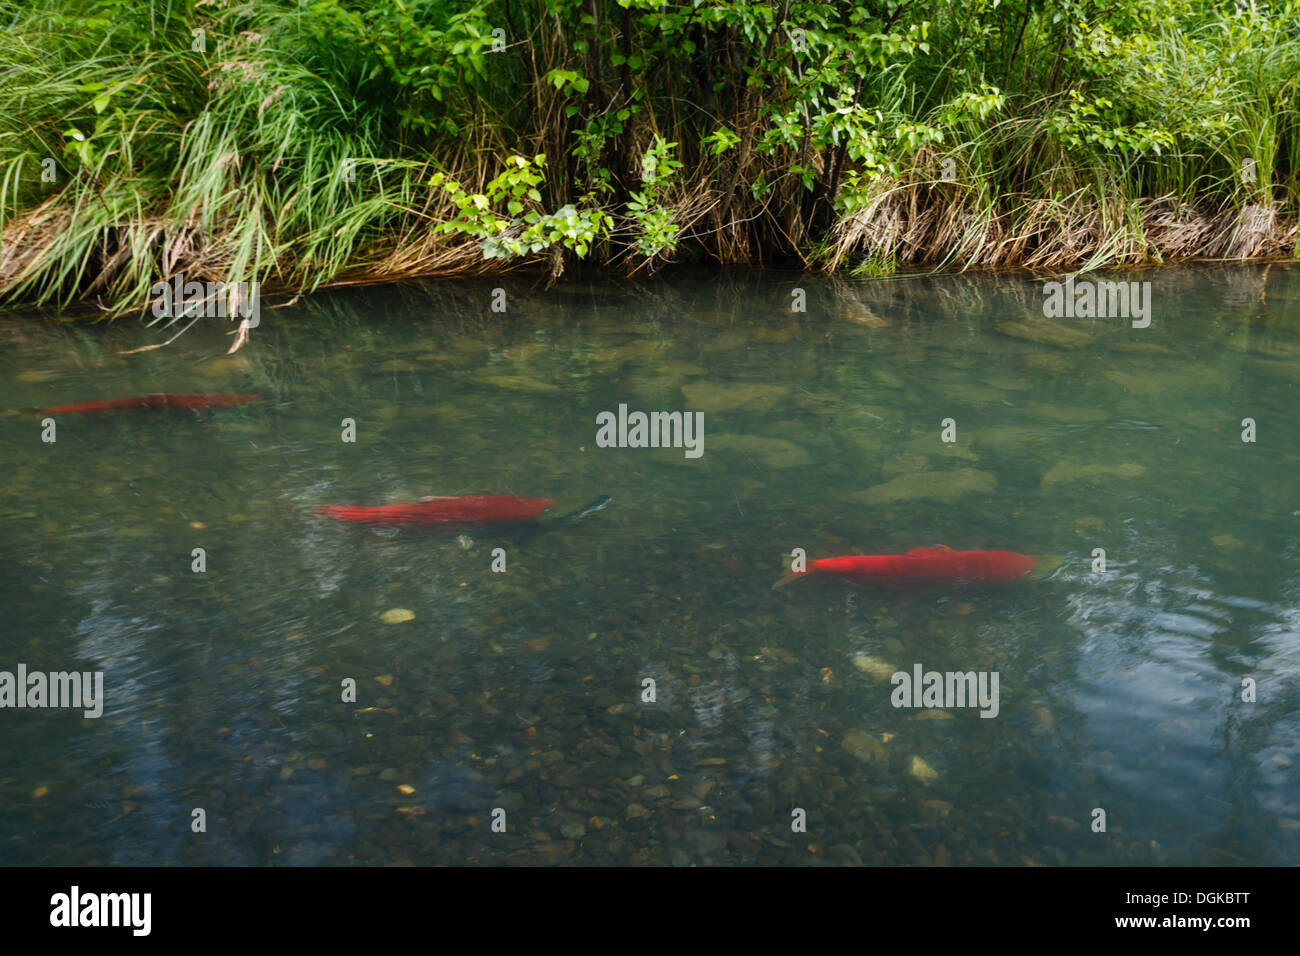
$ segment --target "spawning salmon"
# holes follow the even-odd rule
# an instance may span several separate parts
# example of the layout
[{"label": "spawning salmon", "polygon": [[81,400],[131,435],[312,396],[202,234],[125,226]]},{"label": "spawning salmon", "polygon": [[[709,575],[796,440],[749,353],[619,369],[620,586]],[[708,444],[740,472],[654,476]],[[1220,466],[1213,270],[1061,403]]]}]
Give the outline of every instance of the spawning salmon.
[{"label": "spawning salmon", "polygon": [[915,548],[903,555],[866,555],[826,558],[811,562],[804,572],[791,572],[773,587],[780,587],[808,574],[829,573],[860,582],[895,587],[1003,583],[1016,580],[1028,574],[1035,566],[1035,557],[1008,551],[955,551],[945,546]]},{"label": "spawning salmon", "polygon": [[192,409],[235,406],[259,400],[261,395],[227,394],[220,393],[206,394],[180,394],[156,393],[148,395],[56,406],[42,410],[39,414],[50,415],[75,413],[98,414],[121,410],[144,408],[154,409],[171,407]]},{"label": "spawning salmon", "polygon": [[335,519],[381,525],[449,527],[527,523],[579,518],[605,507],[611,499],[606,494],[582,504],[571,499],[531,498],[496,495],[476,495],[457,497],[427,497],[415,503],[374,506],[320,506],[315,509],[317,514]]}]

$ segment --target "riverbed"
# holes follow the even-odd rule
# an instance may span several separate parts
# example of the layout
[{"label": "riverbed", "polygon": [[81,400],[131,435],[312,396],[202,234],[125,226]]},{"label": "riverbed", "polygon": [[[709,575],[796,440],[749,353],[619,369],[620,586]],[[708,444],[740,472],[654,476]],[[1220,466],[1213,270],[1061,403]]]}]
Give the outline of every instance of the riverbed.
[{"label": "riverbed", "polygon": [[[1300,498],[1299,494],[1300,271],[1280,266],[1171,268],[1107,278],[1149,283],[1150,324],[1120,316],[1044,317],[1044,282],[1023,276],[944,276],[857,283],[794,275],[671,275],[645,281],[410,283],[265,300],[250,343],[229,357],[230,324],[203,322],[165,349],[122,354],[167,336],[130,321],[95,326],[30,315],[0,319],[0,608],[0,671],[102,672],[103,715],[70,708],[0,708],[0,864],[536,864],[1227,865],[1300,863]],[[773,590],[795,555],[897,554],[934,546],[1037,555],[1037,572],[1012,584],[899,591],[816,575]],[[329,521],[313,508],[475,494],[613,499],[606,508],[570,523],[426,533]],[[701,414],[703,451],[598,444],[597,416],[620,410]],[[56,441],[44,441],[41,408],[155,392],[259,394],[240,407],[55,416]],[[997,674],[997,715],[969,706],[896,706],[894,674]]]}]

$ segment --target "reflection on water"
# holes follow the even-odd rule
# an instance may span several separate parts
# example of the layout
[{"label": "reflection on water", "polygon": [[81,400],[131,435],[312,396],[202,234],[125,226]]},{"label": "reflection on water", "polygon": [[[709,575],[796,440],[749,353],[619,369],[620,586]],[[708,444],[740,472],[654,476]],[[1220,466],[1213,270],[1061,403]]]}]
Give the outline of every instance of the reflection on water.
[{"label": "reflection on water", "polygon": [[[1230,864],[1299,862],[1300,602],[1295,381],[1300,370],[1300,274],[1280,267],[1155,272],[1149,329],[1117,319],[1062,319],[1060,337],[1042,323],[1042,284],[1022,280],[951,277],[850,285],[779,276],[508,288],[508,313],[491,313],[492,288],[465,284],[409,285],[319,296],[267,311],[250,347],[225,358],[225,328],[195,329],[166,350],[120,355],[157,337],[135,326],[85,327],[12,320],[0,324],[1,407],[0,670],[103,670],[107,701],[99,721],[65,710],[0,709],[0,862],[77,864],[621,863]],[[897,553],[934,544],[1059,558],[1059,571],[997,590],[900,594],[816,578],[771,591],[791,554]],[[316,504],[375,504],[470,493],[613,496],[611,507],[570,524],[435,535],[359,527],[314,516]],[[197,415],[178,411],[58,418],[58,443],[43,445],[33,408],[147,392],[258,392],[264,402]],[[890,674],[924,670],[999,672],[1001,701],[995,720],[970,709],[895,709]],[[619,408],[705,413],[704,453],[596,446],[596,415]],[[808,312],[789,313],[794,286],[807,289]],[[807,811],[808,833],[791,832],[792,810]],[[191,832],[193,809],[206,811],[207,834]],[[1256,421],[1258,441],[1242,443],[1242,419]],[[191,571],[193,548],[205,549],[207,572]],[[356,443],[340,441],[344,418],[356,421]],[[507,832],[491,832],[494,808],[506,812]],[[491,572],[494,549],[504,549],[507,571]],[[389,625],[380,616],[396,608],[414,617]]]}]

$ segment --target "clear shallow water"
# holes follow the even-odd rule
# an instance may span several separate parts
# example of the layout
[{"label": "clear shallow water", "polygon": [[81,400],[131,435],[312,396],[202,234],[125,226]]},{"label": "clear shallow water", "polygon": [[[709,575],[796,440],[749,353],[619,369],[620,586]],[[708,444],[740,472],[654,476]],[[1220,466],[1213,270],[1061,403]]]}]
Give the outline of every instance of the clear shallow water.
[{"label": "clear shallow water", "polygon": [[[682,278],[639,284],[507,285],[508,312],[492,313],[492,285],[425,284],[326,294],[264,313],[251,345],[227,359],[224,328],[195,329],[166,350],[117,354],[162,337],[126,323],[92,328],[10,319],[0,325],[0,645],[0,670],[103,670],[107,703],[98,721],[64,710],[0,710],[0,862],[69,864],[720,863],[1034,864],[1242,864],[1299,862],[1300,580],[1297,419],[1300,366],[1300,272],[1277,267],[1154,271],[1152,327],[1139,331],[1121,319],[1060,319],[1091,339],[1070,349],[1000,333],[999,324],[1042,317],[1041,283],[964,277],[837,285],[806,277]],[[997,590],[899,595],[826,578],[771,591],[794,547],[817,556],[899,552],[933,543],[1059,557],[1059,571]],[[316,517],[311,506],[475,493],[614,496],[606,511],[536,534],[500,529],[439,536],[367,529]],[[238,409],[58,418],[58,443],[41,444],[39,418],[18,409],[154,392],[259,392],[267,401]],[[704,451],[595,447],[597,412],[630,409],[704,411]],[[893,708],[890,672],[998,671],[1000,713]],[[808,312],[789,313],[793,287],[807,290]],[[808,833],[791,833],[791,809],[807,811]],[[357,421],[357,443],[340,442],[341,419]],[[1241,442],[1242,418],[1256,419],[1258,442]],[[190,832],[194,807],[207,810],[207,833]],[[343,679],[357,680],[357,703],[340,702]],[[194,547],[207,550],[207,573],[190,571]],[[1108,573],[1092,573],[1093,548],[1106,549]],[[643,678],[656,680],[657,702],[640,702]],[[507,572],[491,572],[493,548],[506,549]],[[1256,681],[1258,701],[1241,702],[1242,678]],[[942,419],[955,419],[957,442],[940,441]],[[389,625],[379,615],[398,607],[415,618]],[[1093,808],[1106,810],[1107,833],[1092,833]],[[506,810],[507,832],[490,831],[496,807]]]}]

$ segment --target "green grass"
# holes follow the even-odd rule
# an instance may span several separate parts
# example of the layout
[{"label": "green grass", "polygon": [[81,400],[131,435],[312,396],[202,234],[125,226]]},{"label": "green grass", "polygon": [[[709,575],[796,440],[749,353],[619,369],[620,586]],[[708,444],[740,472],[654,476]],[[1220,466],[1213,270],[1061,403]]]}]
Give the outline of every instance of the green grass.
[{"label": "green grass", "polygon": [[[1201,0],[1120,0],[1105,6],[1064,0],[1047,11],[1029,0],[925,0],[860,3],[609,0],[267,0],[260,2],[169,0],[0,0],[0,306],[85,303],[112,315],[146,311],[152,284],[175,274],[297,292],[330,283],[545,264],[554,274],[580,258],[633,274],[673,258],[736,264],[794,260],[869,276],[911,269],[1007,266],[1068,270],[1186,258],[1293,254],[1300,182],[1300,10],[1294,2],[1243,8]],[[547,156],[537,186],[519,190],[513,157]],[[653,149],[662,173],[647,185],[642,164]],[[493,53],[493,29],[504,30],[506,49]]]}]

